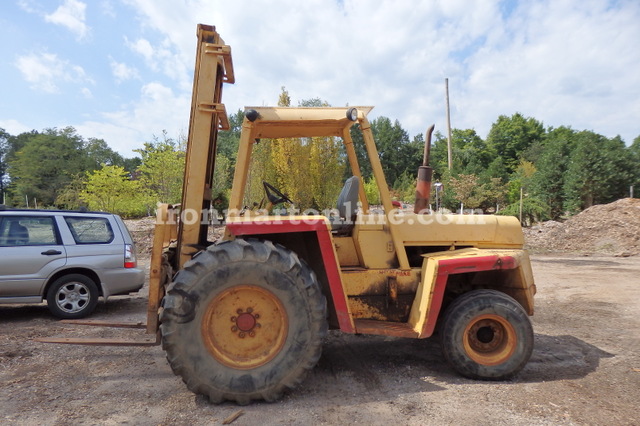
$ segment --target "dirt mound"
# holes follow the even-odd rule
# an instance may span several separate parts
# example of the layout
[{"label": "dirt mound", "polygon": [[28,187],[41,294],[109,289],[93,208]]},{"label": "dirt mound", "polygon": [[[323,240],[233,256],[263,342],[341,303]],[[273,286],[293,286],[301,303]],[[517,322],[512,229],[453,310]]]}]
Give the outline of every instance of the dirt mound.
[{"label": "dirt mound", "polygon": [[[155,216],[151,216],[139,219],[129,219],[124,221],[136,245],[137,253],[144,258],[150,256],[152,251],[155,221]],[[208,241],[217,241],[223,236],[223,226],[210,226],[208,234]]]},{"label": "dirt mound", "polygon": [[622,256],[640,255],[640,199],[630,198],[625,198],[609,204],[593,206],[574,216],[563,223],[552,221],[542,223],[525,230],[525,239],[529,248],[539,251],[550,251],[579,252],[587,254],[595,253]]}]

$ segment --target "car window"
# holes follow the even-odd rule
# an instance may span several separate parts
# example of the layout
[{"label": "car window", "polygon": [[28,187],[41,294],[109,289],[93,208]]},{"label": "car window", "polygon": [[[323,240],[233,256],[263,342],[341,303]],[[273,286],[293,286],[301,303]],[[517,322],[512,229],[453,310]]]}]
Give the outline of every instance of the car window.
[{"label": "car window", "polygon": [[106,244],[111,242],[114,238],[114,234],[108,219],[100,217],[65,217],[65,220],[77,244]]},{"label": "car window", "polygon": [[50,245],[57,245],[58,241],[54,219],[51,217],[25,216],[7,216],[0,219],[0,246],[17,246]]}]

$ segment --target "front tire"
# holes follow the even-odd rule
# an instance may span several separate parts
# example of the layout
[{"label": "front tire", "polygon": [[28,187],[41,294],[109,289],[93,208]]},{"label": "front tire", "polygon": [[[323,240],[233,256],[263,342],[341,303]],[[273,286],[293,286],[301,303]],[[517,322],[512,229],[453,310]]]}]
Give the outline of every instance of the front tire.
[{"label": "front tire", "polygon": [[524,309],[510,296],[495,290],[475,290],[458,297],[445,312],[442,330],[442,347],[445,358],[450,365],[463,376],[474,379],[499,380],[510,378],[521,370],[529,360],[533,347],[533,332],[530,320]]},{"label": "front tire", "polygon": [[73,319],[84,318],[93,312],[98,302],[99,294],[98,288],[93,280],[84,275],[78,274],[69,274],[59,278],[52,284],[47,293],[47,304],[49,309],[54,316],[65,319]]},{"label": "front tire", "polygon": [[313,271],[291,251],[267,241],[237,239],[214,245],[197,255],[177,274],[164,299],[161,320],[162,343],[174,373],[180,375],[191,391],[207,396],[215,404],[229,399],[243,405],[255,399],[276,400],[284,392],[297,386],[315,365],[320,357],[322,341],[327,332],[326,303]]}]

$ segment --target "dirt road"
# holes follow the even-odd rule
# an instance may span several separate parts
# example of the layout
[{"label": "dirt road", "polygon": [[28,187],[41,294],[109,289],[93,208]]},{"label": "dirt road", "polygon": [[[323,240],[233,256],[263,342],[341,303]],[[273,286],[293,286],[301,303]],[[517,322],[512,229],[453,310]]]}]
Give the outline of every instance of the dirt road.
[{"label": "dirt road", "polygon": [[[137,331],[77,328],[62,325],[50,316],[44,306],[0,306],[0,424],[49,425],[109,424],[162,425],[216,425],[240,409],[245,413],[233,425],[385,424],[414,425],[470,424],[540,425],[553,424],[640,424],[640,258],[582,257],[563,255],[537,255],[532,261],[538,287],[537,310],[533,318],[536,341],[531,361],[516,379],[506,382],[477,382],[458,377],[444,362],[436,339],[424,341],[332,333],[326,341],[322,358],[301,388],[278,402],[238,407],[232,404],[211,405],[204,398],[193,395],[171,371],[160,348],[116,348],[46,345],[31,341],[40,336],[91,335],[126,337]],[[132,297],[120,297],[100,304],[93,318],[115,321],[145,321],[145,293]]]}]

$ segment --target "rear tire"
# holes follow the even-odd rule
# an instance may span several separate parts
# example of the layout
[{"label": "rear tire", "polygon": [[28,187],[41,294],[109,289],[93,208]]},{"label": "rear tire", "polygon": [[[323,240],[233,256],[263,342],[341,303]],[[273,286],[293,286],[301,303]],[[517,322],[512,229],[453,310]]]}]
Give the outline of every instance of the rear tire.
[{"label": "rear tire", "polygon": [[504,293],[494,290],[475,290],[458,297],[445,312],[442,330],[442,348],[446,361],[457,371],[467,378],[490,380],[501,380],[509,378],[519,372],[529,360],[533,347],[533,331],[528,315],[518,302]]},{"label": "rear tire", "polygon": [[241,405],[256,399],[274,400],[300,383],[317,362],[321,353],[322,340],[327,331],[326,302],[312,270],[291,251],[267,241],[237,239],[214,245],[197,255],[177,274],[164,299],[161,321],[162,344],[174,373],[180,376],[191,391],[207,396],[215,404],[229,399]]}]

